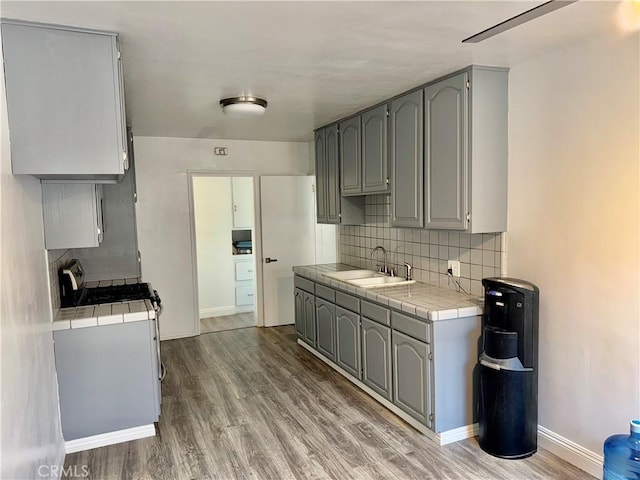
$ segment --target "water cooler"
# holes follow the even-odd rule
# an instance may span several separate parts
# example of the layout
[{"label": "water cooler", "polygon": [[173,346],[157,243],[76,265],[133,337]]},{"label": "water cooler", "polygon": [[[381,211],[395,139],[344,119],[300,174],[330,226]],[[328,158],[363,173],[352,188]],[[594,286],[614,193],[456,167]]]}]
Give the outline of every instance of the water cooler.
[{"label": "water cooler", "polygon": [[537,451],[538,384],[538,315],[539,289],[534,285],[525,281],[507,278],[487,278],[482,281],[485,294],[485,310],[483,318],[483,351],[479,360],[479,381],[478,404],[479,444],[485,452],[501,458],[514,459],[529,457]]}]

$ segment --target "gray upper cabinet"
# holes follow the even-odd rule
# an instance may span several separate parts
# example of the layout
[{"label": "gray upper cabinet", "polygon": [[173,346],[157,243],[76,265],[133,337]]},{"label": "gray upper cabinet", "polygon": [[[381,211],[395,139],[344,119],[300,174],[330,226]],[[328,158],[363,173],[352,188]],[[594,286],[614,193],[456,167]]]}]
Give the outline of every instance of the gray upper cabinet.
[{"label": "gray upper cabinet", "polygon": [[364,199],[360,197],[347,197],[341,198],[340,191],[340,150],[338,130],[338,125],[334,124],[327,127],[316,130],[314,139],[315,145],[314,149],[316,170],[317,223],[342,224],[364,224]]},{"label": "gray upper cabinet", "polygon": [[466,229],[468,208],[467,204],[468,154],[467,150],[468,124],[468,98],[467,89],[468,75],[466,72],[429,86],[424,89],[425,102],[425,227],[436,229]]},{"label": "gray upper cabinet", "polygon": [[112,33],[3,20],[1,25],[4,56],[4,67],[13,174],[30,174],[45,179],[90,181],[94,183],[118,181],[128,167],[122,74],[117,35]]},{"label": "gray upper cabinet", "polygon": [[425,144],[425,224],[426,228],[466,230],[471,233],[506,232],[507,206],[507,127],[508,73],[506,69],[475,66],[429,85],[424,89],[425,101],[425,124],[424,128]]},{"label": "gray upper cabinet", "polygon": [[430,345],[419,341],[393,329],[392,337],[393,353],[393,389],[394,403],[407,413],[431,428],[431,378]]},{"label": "gray upper cabinet", "polygon": [[395,99],[391,102],[389,131],[390,145],[391,191],[391,226],[398,227],[422,227],[424,223],[423,202],[423,90],[418,90]]},{"label": "gray upper cabinet", "polygon": [[387,156],[388,152],[387,144],[388,128],[387,130],[388,110],[388,106],[384,104],[367,111],[361,115],[362,131],[362,192],[366,194],[381,193],[387,193],[390,188],[390,182],[388,176]]},{"label": "gray upper cabinet", "polygon": [[351,118],[339,123],[340,143],[340,153],[341,195],[362,195],[362,177],[361,134],[360,115]]},{"label": "gray upper cabinet", "polygon": [[46,249],[59,249],[93,247],[98,247],[102,241],[104,232],[103,217],[102,185],[83,183],[53,183],[42,183],[43,217]]},{"label": "gray upper cabinet", "polygon": [[331,360],[335,360],[335,305],[328,301],[317,297],[315,301],[316,306],[317,350]]},{"label": "gray upper cabinet", "polygon": [[360,315],[340,307],[335,306],[336,322],[336,356],[335,360],[338,365],[355,377],[361,379],[360,362]]},{"label": "gray upper cabinet", "polygon": [[320,223],[328,223],[327,214],[326,198],[327,196],[327,176],[325,152],[325,129],[320,129],[315,132],[314,140],[315,144],[314,152],[315,150],[316,180],[316,199],[317,221]]},{"label": "gray upper cabinet", "polygon": [[387,105],[382,105],[339,123],[340,145],[341,180],[341,194],[345,196],[387,193],[390,187],[387,170]]},{"label": "gray upper cabinet", "polygon": [[339,174],[339,152],[338,129],[335,124],[325,129],[325,150],[327,181],[327,194],[326,198],[327,212],[327,222],[334,224],[340,223],[340,207]]},{"label": "gray upper cabinet", "polygon": [[361,335],[362,343],[362,381],[373,390],[388,400],[392,399],[391,355],[391,330],[390,328],[362,317]]}]

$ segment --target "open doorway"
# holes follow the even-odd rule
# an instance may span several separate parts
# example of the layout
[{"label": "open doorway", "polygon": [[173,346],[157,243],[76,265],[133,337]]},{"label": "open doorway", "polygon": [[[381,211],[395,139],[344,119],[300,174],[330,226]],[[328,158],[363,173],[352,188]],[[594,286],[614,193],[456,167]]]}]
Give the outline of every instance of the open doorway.
[{"label": "open doorway", "polygon": [[197,271],[198,305],[201,334],[256,326],[256,263],[254,251],[256,236],[254,205],[254,176],[220,176],[213,174],[192,174],[193,206]]}]

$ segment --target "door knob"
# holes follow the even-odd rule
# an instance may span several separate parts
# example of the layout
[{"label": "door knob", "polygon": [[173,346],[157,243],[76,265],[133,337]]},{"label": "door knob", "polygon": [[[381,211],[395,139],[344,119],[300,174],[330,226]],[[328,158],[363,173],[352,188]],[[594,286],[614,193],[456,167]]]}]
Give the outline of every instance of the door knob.
[{"label": "door knob", "polygon": [[274,259],[268,257],[266,258],[265,259],[265,263],[268,263],[277,262],[278,260],[274,258]]}]

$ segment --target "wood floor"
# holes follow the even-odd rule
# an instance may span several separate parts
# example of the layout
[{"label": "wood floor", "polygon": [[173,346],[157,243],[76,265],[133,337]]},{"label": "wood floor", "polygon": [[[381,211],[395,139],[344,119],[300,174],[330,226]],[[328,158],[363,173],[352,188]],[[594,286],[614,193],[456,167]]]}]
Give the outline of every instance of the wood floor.
[{"label": "wood floor", "polygon": [[256,324],[254,312],[245,312],[224,316],[205,318],[201,319],[201,334],[252,327]]},{"label": "wood floor", "polygon": [[249,328],[162,342],[163,359],[169,370],[164,382],[162,413],[157,436],[68,455],[64,467],[87,465],[92,479],[186,479],[421,479],[573,479],[594,478],[543,450],[525,460],[513,461],[497,459],[481,451],[476,440],[472,439],[441,447],[424,437],[317,359],[297,345],[293,327]]}]

